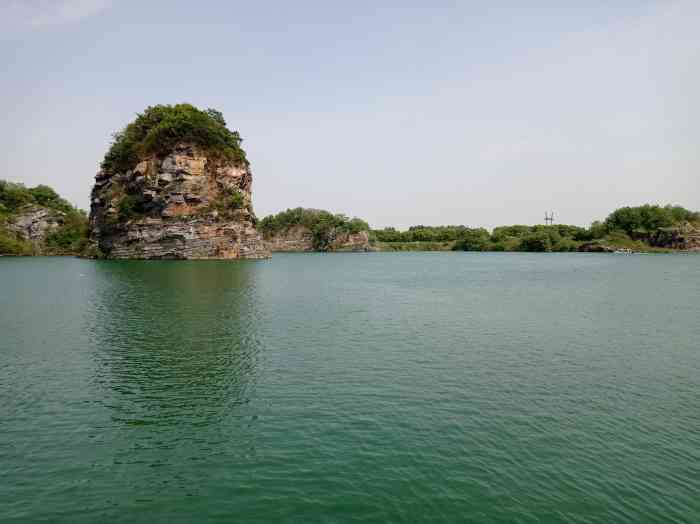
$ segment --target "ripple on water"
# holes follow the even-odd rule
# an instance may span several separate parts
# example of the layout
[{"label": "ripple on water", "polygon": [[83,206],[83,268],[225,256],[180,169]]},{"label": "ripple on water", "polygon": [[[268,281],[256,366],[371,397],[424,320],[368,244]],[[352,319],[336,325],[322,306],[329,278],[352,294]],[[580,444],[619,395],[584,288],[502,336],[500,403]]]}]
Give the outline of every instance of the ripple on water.
[{"label": "ripple on water", "polygon": [[173,522],[370,521],[415,522],[700,522],[700,357],[695,344],[700,337],[700,267],[696,256],[625,257],[565,255],[413,253],[366,255],[277,255],[271,262],[247,263],[102,262],[66,259],[0,260],[0,405],[1,522],[165,521]]}]

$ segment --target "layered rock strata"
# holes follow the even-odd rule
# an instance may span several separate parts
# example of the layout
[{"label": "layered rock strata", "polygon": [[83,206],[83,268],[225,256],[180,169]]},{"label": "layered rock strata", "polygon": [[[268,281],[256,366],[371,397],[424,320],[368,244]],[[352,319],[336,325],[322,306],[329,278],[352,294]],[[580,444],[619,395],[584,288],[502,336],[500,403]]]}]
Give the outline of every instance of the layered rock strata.
[{"label": "layered rock strata", "polygon": [[32,242],[39,249],[49,233],[55,230],[63,225],[65,221],[65,213],[52,209],[37,205],[28,205],[17,212],[17,214],[9,219],[6,225],[7,229],[17,235],[24,240]]},{"label": "layered rock strata", "polygon": [[647,241],[653,246],[688,251],[700,251],[700,229],[687,222],[674,227],[661,229],[650,235]]},{"label": "layered rock strata", "polygon": [[[314,244],[313,234],[307,227],[301,226],[293,226],[264,240],[268,249],[273,252],[308,252],[317,250]],[[361,231],[357,233],[351,233],[340,231],[332,233],[325,250],[330,251],[343,251],[364,252],[373,250],[369,241],[369,236],[367,231]]]},{"label": "layered rock strata", "polygon": [[269,257],[269,252],[255,226],[256,220],[252,206],[252,175],[248,166],[206,156],[194,146],[180,143],[167,156],[143,158],[134,168],[123,173],[110,174],[103,170],[97,173],[91,196],[90,237],[108,258],[133,259],[256,259]]}]

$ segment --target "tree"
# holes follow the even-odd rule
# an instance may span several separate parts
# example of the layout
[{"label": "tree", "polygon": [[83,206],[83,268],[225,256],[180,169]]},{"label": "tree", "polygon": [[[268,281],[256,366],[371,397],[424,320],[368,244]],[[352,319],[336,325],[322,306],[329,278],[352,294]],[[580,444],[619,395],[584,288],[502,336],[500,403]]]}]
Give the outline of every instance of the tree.
[{"label": "tree", "polygon": [[226,126],[226,122],[224,118],[223,113],[215,109],[211,108],[207,108],[205,112],[213,119],[221,125],[225,127]]},{"label": "tree", "polygon": [[549,234],[545,231],[540,230],[526,235],[521,239],[520,248],[522,251],[539,252],[548,252],[552,250],[552,243]]},{"label": "tree", "polygon": [[150,106],[123,129],[113,135],[114,140],[102,163],[102,169],[109,173],[123,172],[133,168],[140,159],[149,155],[159,155],[166,154],[178,143],[190,143],[203,149],[208,155],[221,157],[239,164],[247,164],[245,153],[240,146],[242,140],[238,132],[227,129],[223,116],[219,111],[212,109],[202,111],[189,104],[178,104],[173,106],[169,105]]},{"label": "tree", "polygon": [[29,190],[22,185],[0,180],[0,202],[7,211],[11,212],[29,203],[33,202],[33,198]]},{"label": "tree", "polygon": [[364,220],[357,218],[349,218],[342,214],[333,214],[324,210],[305,209],[299,207],[264,217],[259,223],[259,228],[267,239],[268,238],[296,226],[303,226],[311,231],[314,239],[314,249],[325,250],[339,232],[350,233],[358,233],[362,231],[369,231],[369,225]]},{"label": "tree", "polygon": [[608,233],[606,225],[602,222],[598,221],[594,221],[589,229],[591,239],[599,239],[604,237]]},{"label": "tree", "polygon": [[656,205],[646,204],[641,206],[633,207],[628,206],[616,209],[606,218],[605,223],[608,233],[617,230],[622,231],[631,236],[645,236],[660,229],[673,226],[681,222],[698,220],[699,215],[680,206],[667,206],[663,207]]},{"label": "tree", "polygon": [[463,231],[461,237],[454,246],[453,250],[474,251],[484,251],[489,249],[490,245],[490,236],[487,230],[482,228],[476,229],[467,229]]}]

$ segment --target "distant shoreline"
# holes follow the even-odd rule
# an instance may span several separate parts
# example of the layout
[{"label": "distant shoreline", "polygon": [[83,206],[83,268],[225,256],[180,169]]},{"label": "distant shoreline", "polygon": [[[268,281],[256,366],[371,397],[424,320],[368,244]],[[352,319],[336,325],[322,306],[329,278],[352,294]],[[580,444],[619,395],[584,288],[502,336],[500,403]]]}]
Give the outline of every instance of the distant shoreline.
[{"label": "distant shoreline", "polygon": [[253,261],[268,261],[275,258],[275,254],[286,255],[297,255],[301,256],[314,254],[341,255],[378,255],[401,254],[419,254],[423,253],[444,254],[448,253],[491,256],[496,255],[594,255],[617,256],[652,255],[700,255],[700,251],[689,250],[642,251],[629,253],[611,252],[587,252],[583,251],[559,252],[496,251],[420,250],[386,251],[377,250],[373,251],[276,251],[271,258],[263,259],[242,259],[210,258],[190,259],[168,258],[155,259],[151,258],[125,258],[121,259],[109,258],[88,257],[77,254],[38,254],[34,255],[16,254],[0,254],[0,258],[20,259],[25,258],[71,258],[75,259],[117,262],[139,261],[156,262],[162,261],[175,262],[200,262],[225,261],[230,262]]}]

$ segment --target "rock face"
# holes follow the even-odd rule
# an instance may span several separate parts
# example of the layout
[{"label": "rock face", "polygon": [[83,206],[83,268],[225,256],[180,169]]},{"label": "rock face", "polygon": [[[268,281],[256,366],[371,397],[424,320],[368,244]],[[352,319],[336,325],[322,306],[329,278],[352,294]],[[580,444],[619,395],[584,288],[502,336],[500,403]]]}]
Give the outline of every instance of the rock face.
[{"label": "rock face", "polygon": [[578,252],[585,252],[608,253],[612,253],[616,251],[616,249],[612,247],[598,242],[593,241],[581,244],[578,248]]},{"label": "rock face", "polygon": [[65,220],[65,213],[55,210],[36,205],[29,205],[21,210],[7,222],[7,229],[15,233],[24,240],[30,241],[39,249],[48,234],[63,225]]},{"label": "rock face", "polygon": [[365,252],[374,251],[369,242],[369,235],[367,231],[361,231],[357,233],[348,233],[342,232],[338,234],[331,244],[331,251],[342,251]]},{"label": "rock face", "polygon": [[268,249],[272,252],[296,252],[313,251],[313,237],[312,233],[308,228],[301,226],[294,226],[269,238],[265,238],[265,243]]},{"label": "rock face", "polygon": [[650,236],[647,241],[653,246],[690,251],[700,251],[700,230],[689,223],[684,223],[675,227],[660,229]]},{"label": "rock face", "polygon": [[247,166],[205,156],[195,146],[180,143],[166,156],[145,158],[132,169],[124,173],[109,174],[103,171],[98,172],[91,197],[90,226],[90,237],[108,258],[141,259],[211,259],[266,258],[270,256],[255,226],[256,222],[251,199],[252,174]]},{"label": "rock face", "polygon": [[[308,252],[318,250],[314,247],[313,234],[309,229],[303,226],[293,226],[282,232],[265,239],[265,243],[268,249],[273,252]],[[373,251],[369,241],[369,236],[367,231],[361,231],[357,233],[338,232],[333,234],[327,248],[328,251],[347,251],[360,252]]]}]

